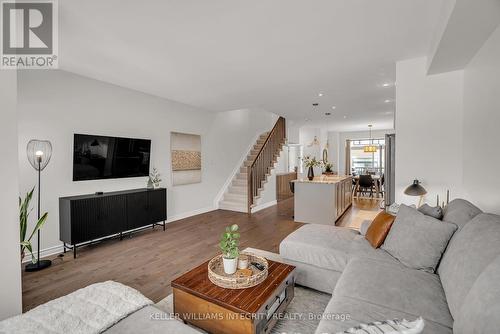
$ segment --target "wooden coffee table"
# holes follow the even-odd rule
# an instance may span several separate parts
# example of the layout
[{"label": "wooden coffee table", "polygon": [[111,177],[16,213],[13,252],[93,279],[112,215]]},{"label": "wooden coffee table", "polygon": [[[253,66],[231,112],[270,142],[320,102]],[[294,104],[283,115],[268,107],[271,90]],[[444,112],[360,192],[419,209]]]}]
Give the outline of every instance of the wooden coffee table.
[{"label": "wooden coffee table", "polygon": [[268,276],[263,282],[256,286],[244,289],[227,289],[216,286],[208,279],[208,261],[172,281],[174,304],[174,312],[185,322],[212,333],[237,334],[256,333],[269,333],[278,320],[278,315],[282,314],[294,296],[295,276],[295,266],[268,260],[269,267]]}]

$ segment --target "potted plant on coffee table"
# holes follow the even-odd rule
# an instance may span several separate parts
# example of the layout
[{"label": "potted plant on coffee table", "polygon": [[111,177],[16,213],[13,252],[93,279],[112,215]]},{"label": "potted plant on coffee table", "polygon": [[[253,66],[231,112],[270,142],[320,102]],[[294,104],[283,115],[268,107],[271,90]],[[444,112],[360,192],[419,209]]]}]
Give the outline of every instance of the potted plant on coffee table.
[{"label": "potted plant on coffee table", "polygon": [[234,224],[226,228],[225,232],[222,234],[219,246],[222,252],[224,270],[226,274],[233,274],[236,272],[237,268],[239,254],[239,250],[238,250],[240,234],[238,232],[239,226]]}]

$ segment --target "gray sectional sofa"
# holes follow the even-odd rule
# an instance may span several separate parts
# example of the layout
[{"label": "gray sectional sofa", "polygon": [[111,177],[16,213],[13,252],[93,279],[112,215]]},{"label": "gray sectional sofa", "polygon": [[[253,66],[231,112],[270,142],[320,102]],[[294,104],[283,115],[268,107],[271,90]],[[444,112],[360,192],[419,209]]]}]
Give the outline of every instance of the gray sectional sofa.
[{"label": "gray sectional sofa", "polygon": [[[314,224],[305,225],[287,237],[280,245],[280,254],[286,262],[294,264],[298,269],[297,283],[309,287],[333,294],[316,333],[335,333],[363,323],[398,318],[413,320],[420,316],[425,320],[424,333],[440,334],[449,333],[463,334],[480,333],[500,333],[500,216],[482,213],[480,209],[465,200],[458,199],[453,201],[446,207],[443,220],[459,226],[451,239],[435,274],[406,267],[383,249],[375,249],[356,231],[345,228]],[[336,320],[335,314],[347,315],[349,320]]]}]

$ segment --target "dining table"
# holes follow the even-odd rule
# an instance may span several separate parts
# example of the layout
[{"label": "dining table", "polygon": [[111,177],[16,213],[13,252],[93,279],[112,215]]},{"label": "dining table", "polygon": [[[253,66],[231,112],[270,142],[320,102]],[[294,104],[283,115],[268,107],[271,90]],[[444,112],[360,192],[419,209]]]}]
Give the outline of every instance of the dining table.
[{"label": "dining table", "polygon": [[[371,176],[374,182],[374,186],[376,195],[376,197],[378,197],[380,193],[381,183],[380,185],[382,176],[378,174],[371,175]],[[357,176],[353,176],[353,178],[356,182],[354,188],[353,195],[354,197],[358,197],[357,195],[359,188],[359,183],[360,175],[355,175]]]}]

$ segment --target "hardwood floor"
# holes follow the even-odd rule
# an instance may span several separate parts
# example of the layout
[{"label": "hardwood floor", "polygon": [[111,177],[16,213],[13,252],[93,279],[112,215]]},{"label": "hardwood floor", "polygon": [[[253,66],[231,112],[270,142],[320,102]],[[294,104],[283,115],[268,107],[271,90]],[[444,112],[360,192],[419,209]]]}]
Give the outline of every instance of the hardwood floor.
[{"label": "hardwood floor", "polygon": [[[155,302],[165,298],[172,290],[170,283],[173,279],[196,266],[208,260],[219,253],[218,240],[225,226],[236,223],[241,227],[241,248],[251,247],[278,253],[279,244],[286,236],[303,225],[293,221],[293,197],[257,213],[250,217],[246,214],[222,210],[218,210],[188,218],[168,224],[165,233],[160,226],[152,230],[145,230],[121,241],[113,240],[81,248],[77,259],[73,259],[72,254],[68,252],[64,257],[52,256],[53,266],[40,272],[23,273],[23,307],[24,311],[93,283],[109,280],[114,280],[133,287]],[[338,225],[356,228],[367,217],[377,215],[379,200],[356,200],[353,205],[340,220]]]}]

